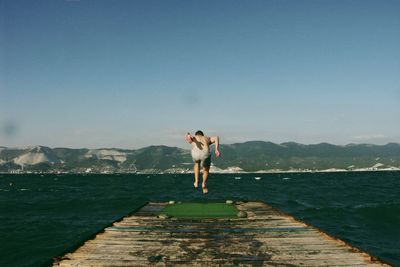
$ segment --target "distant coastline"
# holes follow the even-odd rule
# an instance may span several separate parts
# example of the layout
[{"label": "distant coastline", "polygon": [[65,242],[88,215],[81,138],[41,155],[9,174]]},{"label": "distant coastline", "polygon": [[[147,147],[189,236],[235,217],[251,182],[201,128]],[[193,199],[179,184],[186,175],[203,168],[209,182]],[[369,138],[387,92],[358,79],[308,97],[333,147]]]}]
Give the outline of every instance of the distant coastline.
[{"label": "distant coastline", "polygon": [[[363,169],[351,170],[338,169],[316,170],[270,170],[248,171],[240,171],[218,170],[211,170],[210,173],[223,174],[278,174],[285,174],[308,173],[346,173],[369,172],[395,172],[400,171],[400,168],[374,169],[367,168]],[[192,170],[180,172],[159,171],[145,170],[146,171],[132,172],[73,172],[45,171],[31,171],[21,172],[23,171],[15,172],[0,172],[0,174],[87,174],[105,174],[103,175],[112,174],[136,174],[143,175],[172,174],[193,174]]]},{"label": "distant coastline", "polygon": [[[351,144],[344,146],[339,146],[326,143],[307,145],[291,142],[276,144],[271,142],[257,141],[246,142],[219,146],[223,156],[217,159],[213,157],[212,162],[211,172],[216,173],[307,173],[328,172],[356,172],[379,171],[400,171],[400,144],[390,143],[385,145]],[[164,173],[192,173],[193,163],[188,149],[159,145],[133,150],[112,148],[90,149],[53,148],[42,146],[15,148],[0,147],[0,173],[139,173],[149,174]]]}]

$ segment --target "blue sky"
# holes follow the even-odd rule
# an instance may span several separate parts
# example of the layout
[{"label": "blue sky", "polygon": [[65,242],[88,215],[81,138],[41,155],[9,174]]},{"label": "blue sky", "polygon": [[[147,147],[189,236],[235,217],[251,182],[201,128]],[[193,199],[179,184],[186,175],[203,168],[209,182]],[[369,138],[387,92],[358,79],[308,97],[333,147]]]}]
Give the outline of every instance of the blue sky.
[{"label": "blue sky", "polygon": [[400,1],[327,1],[269,0],[257,1],[176,1],[80,0],[22,1],[0,0],[0,145],[7,146],[39,145],[94,148],[103,147],[137,148],[153,144],[161,144],[184,147],[183,134],[201,129],[208,135],[219,134],[223,143],[259,140],[278,142],[294,141],[306,144],[324,142],[336,144],[400,142]]}]

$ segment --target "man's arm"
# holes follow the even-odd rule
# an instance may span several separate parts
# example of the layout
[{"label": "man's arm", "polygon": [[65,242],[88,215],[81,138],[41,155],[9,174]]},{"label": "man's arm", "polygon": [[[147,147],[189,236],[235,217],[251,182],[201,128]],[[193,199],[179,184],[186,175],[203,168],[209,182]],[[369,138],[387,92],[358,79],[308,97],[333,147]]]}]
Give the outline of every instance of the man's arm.
[{"label": "man's arm", "polygon": [[216,157],[219,157],[220,156],[219,145],[219,136],[215,136],[210,138],[210,142],[213,144],[215,144],[215,153]]}]

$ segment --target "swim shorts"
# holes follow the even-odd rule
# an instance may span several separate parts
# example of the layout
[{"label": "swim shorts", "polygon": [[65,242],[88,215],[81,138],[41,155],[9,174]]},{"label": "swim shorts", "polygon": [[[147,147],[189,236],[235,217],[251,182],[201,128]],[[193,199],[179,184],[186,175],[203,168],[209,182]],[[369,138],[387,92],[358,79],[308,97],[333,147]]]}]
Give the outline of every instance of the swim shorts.
[{"label": "swim shorts", "polygon": [[206,159],[202,160],[200,160],[200,163],[201,167],[205,168],[209,168],[211,165],[211,153]]},{"label": "swim shorts", "polygon": [[192,157],[194,162],[196,163],[200,163],[201,167],[209,168],[211,165],[211,154],[210,152],[204,153],[200,151],[196,150],[192,150]]}]

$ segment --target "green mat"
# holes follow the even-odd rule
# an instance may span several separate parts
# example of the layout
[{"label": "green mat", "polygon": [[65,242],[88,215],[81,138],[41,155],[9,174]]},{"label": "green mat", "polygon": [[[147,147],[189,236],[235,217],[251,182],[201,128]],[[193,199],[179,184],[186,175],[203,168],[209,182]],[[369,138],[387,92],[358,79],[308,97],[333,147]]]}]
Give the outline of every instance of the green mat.
[{"label": "green mat", "polygon": [[192,218],[196,219],[207,218],[236,218],[238,210],[236,209],[234,205],[222,203],[179,203],[177,204],[169,205],[164,208],[159,214],[166,214],[169,216],[179,218]]}]

